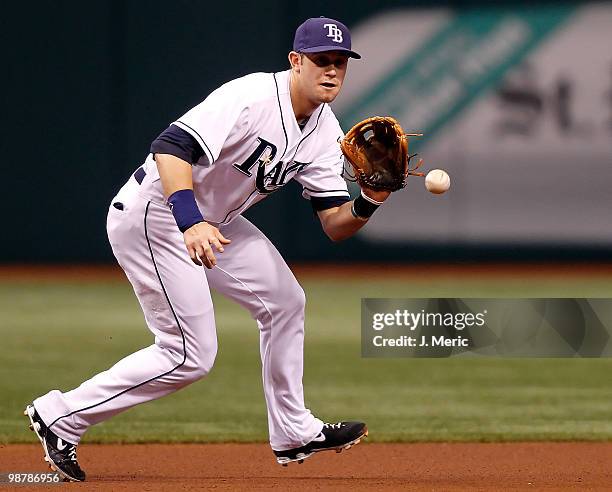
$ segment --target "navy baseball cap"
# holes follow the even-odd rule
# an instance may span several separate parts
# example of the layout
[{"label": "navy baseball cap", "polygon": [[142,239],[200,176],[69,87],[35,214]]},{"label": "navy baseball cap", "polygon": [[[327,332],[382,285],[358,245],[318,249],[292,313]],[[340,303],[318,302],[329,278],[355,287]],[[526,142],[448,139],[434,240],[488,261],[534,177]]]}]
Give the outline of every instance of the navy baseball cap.
[{"label": "navy baseball cap", "polygon": [[343,51],[350,57],[357,59],[362,58],[359,54],[351,50],[351,36],[347,27],[342,23],[334,19],[323,17],[309,18],[297,28],[295,35],[293,46],[293,50],[300,53],[315,53],[329,51]]}]

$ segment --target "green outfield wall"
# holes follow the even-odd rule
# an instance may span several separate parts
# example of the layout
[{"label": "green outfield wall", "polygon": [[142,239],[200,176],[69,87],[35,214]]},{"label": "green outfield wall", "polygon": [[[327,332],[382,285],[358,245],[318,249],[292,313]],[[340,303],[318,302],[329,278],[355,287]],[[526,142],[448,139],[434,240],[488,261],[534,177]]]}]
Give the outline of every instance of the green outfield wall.
[{"label": "green outfield wall", "polygon": [[[486,34],[517,19],[534,31],[529,41],[503,53],[503,61],[491,61],[490,76],[465,79],[469,92],[440,109],[427,127],[432,137],[417,149],[452,171],[458,191],[444,206],[408,189],[413,198],[398,201],[371,229],[372,233],[333,246],[321,231],[317,220],[297,185],[291,184],[248,212],[248,217],[267,233],[288,260],[503,260],[507,259],[612,260],[612,233],[606,233],[605,219],[596,213],[611,205],[606,183],[612,183],[612,153],[606,145],[612,135],[612,56],[601,57],[601,84],[591,91],[600,103],[581,100],[581,79],[571,79],[565,93],[550,92],[552,81],[540,95],[542,101],[557,100],[557,106],[537,113],[537,106],[508,106],[506,114],[519,111],[518,124],[526,110],[541,115],[542,127],[554,129],[535,138],[547,139],[548,148],[559,148],[555,142],[577,139],[570,152],[539,154],[538,139],[525,146],[518,140],[516,148],[533,149],[532,154],[521,156],[522,162],[536,154],[539,161],[553,167],[565,155],[594,164],[598,173],[596,196],[583,200],[592,186],[583,181],[588,172],[582,172],[576,196],[566,194],[542,205],[550,214],[537,215],[547,233],[539,237],[520,222],[513,222],[512,242],[501,231],[489,237],[487,223],[493,218],[473,211],[491,210],[485,202],[472,202],[478,191],[461,186],[460,176],[483,175],[482,169],[490,159],[474,139],[454,155],[445,136],[452,132],[461,136],[471,120],[461,120],[482,104],[496,107],[498,100],[486,100],[513,67],[566,28],[585,4],[541,3],[540,11],[526,8],[529,3],[500,3],[496,11],[475,2],[337,1],[282,2],[129,1],[80,2],[67,0],[32,4],[13,3],[4,7],[0,24],[5,37],[3,89],[2,160],[4,223],[0,252],[0,263],[47,262],[113,262],[112,254],[106,238],[105,219],[109,200],[147,155],[151,141],[173,121],[224,81],[254,71],[275,71],[285,69],[295,27],[306,17],[321,15],[339,18],[356,31],[363,43],[384,45],[384,39],[367,30],[382,14],[409,9],[416,12],[405,32],[394,32],[397,39],[408,39],[421,24],[446,16],[446,22],[432,29],[428,44],[415,55],[410,46],[396,56],[398,70],[406,70],[396,75],[378,63],[371,75],[355,72],[355,85],[348,90],[346,102],[337,111],[345,126],[368,112],[379,99],[384,110],[410,113],[410,107],[391,107],[382,97],[387,89],[400,90],[398,80],[416,90],[430,83],[426,76],[406,76],[423,66],[451,37],[476,32],[470,50],[487,44]],[[538,209],[540,183],[522,197],[532,210]],[[546,225],[559,223],[571,219],[567,238]],[[593,128],[575,110],[584,107],[594,118]],[[471,150],[483,157],[469,168]],[[504,169],[512,169],[516,163],[505,154]],[[513,176],[504,176],[504,182],[521,185]],[[437,80],[449,75],[440,68]],[[427,229],[433,222],[441,225],[435,230]],[[500,213],[508,207],[498,202]],[[554,206],[565,202],[567,210]],[[569,174],[563,166],[561,177]]]}]

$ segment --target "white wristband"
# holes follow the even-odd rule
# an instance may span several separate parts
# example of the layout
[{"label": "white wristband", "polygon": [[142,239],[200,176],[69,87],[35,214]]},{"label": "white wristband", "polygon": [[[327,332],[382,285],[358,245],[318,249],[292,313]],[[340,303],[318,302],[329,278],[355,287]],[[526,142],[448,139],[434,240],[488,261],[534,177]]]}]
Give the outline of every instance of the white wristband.
[{"label": "white wristband", "polygon": [[363,190],[361,190],[361,196],[367,201],[375,205],[381,206],[384,202],[375,200],[372,198],[371,198],[364,194]]}]

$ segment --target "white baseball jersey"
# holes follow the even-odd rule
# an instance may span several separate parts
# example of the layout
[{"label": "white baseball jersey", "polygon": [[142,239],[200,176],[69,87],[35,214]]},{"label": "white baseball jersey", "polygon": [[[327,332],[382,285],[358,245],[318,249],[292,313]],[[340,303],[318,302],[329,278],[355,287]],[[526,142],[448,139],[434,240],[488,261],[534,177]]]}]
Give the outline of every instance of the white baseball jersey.
[{"label": "white baseball jersey", "polygon": [[[294,178],[303,186],[303,196],[308,199],[312,197],[349,196],[346,183],[342,177],[343,158],[338,141],[344,135],[329,105],[323,104],[312,114],[303,130],[298,126],[291,103],[289,89],[290,70],[276,73],[255,73],[230,81],[213,92],[202,102],[173,123],[193,136],[204,151],[204,155],[193,167],[193,182],[196,201],[205,220],[217,224],[227,224],[250,207]],[[147,174],[141,186],[141,192],[156,202],[165,202],[155,161],[150,153],[143,167]]]}]

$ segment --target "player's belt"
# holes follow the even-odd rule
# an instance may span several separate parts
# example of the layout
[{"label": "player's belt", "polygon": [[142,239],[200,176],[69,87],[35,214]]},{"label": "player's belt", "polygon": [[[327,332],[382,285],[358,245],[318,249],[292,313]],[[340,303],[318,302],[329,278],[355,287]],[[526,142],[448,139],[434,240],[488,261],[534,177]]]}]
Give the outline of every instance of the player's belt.
[{"label": "player's belt", "polygon": [[139,167],[133,174],[134,179],[138,182],[139,186],[141,184],[144,179],[146,175],[146,173],[142,167]]}]

